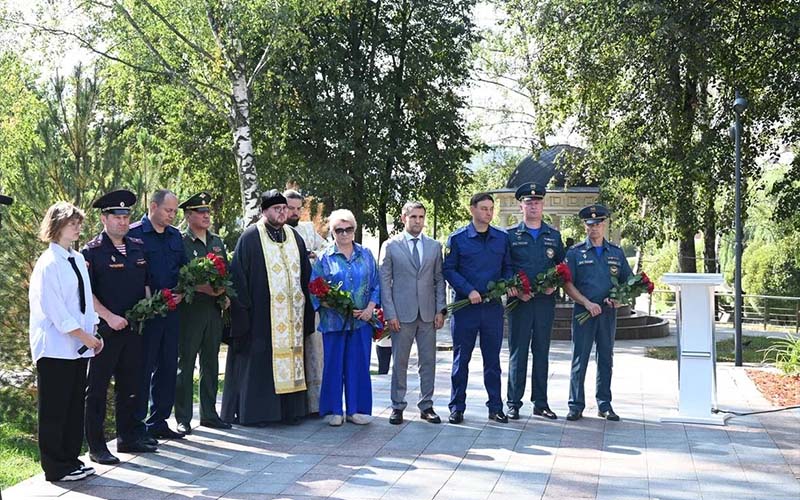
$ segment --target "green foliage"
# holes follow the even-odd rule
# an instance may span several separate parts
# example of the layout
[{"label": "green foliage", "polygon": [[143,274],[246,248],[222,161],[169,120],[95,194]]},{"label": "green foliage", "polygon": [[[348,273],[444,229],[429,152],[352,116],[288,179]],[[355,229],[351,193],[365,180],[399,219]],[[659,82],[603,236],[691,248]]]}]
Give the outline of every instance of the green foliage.
[{"label": "green foliage", "polygon": [[774,344],[764,349],[759,350],[764,356],[762,363],[772,362],[782,371],[787,375],[800,375],[800,336],[790,334],[785,338],[776,339]]},{"label": "green foliage", "polygon": [[[764,358],[763,352],[771,347],[780,343],[781,339],[773,337],[747,336],[743,340],[743,349],[742,351],[743,361],[747,363],[761,363]],[[734,341],[732,338],[716,342],[717,362],[731,362],[735,361]],[[677,352],[675,346],[662,346],[660,347],[649,347],[646,352],[646,356],[652,358],[666,360],[677,360]]]},{"label": "green foliage", "polygon": [[35,391],[3,386],[0,390],[0,489],[6,488],[23,480],[39,472],[39,452],[36,439],[37,425],[37,404]]}]

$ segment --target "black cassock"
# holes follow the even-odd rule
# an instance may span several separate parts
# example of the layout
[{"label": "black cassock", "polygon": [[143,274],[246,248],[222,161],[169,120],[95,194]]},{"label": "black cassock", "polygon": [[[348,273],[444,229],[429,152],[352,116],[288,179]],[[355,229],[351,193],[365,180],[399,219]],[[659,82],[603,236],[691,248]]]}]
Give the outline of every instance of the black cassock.
[{"label": "black cassock", "polygon": [[[237,242],[230,268],[232,281],[237,294],[231,305],[231,324],[230,335],[225,341],[229,344],[223,393],[221,418],[228,422],[244,425],[255,425],[303,417],[308,414],[305,390],[287,394],[276,394],[273,374],[269,284],[259,232],[255,224],[245,230]],[[312,334],[315,327],[313,307],[310,300],[308,288],[311,270],[304,241],[297,232],[292,229],[301,257],[301,281],[305,302],[303,335]]]}]

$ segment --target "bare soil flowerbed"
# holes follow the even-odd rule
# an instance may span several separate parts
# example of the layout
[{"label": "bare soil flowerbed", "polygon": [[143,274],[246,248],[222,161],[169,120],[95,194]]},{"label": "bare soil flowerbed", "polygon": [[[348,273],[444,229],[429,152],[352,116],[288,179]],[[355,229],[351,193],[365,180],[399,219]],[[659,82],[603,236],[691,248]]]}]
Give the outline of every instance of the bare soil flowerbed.
[{"label": "bare soil flowerbed", "polygon": [[791,406],[800,405],[800,376],[790,376],[765,370],[751,369],[747,369],[746,372],[750,378],[756,385],[765,398],[776,406]]}]

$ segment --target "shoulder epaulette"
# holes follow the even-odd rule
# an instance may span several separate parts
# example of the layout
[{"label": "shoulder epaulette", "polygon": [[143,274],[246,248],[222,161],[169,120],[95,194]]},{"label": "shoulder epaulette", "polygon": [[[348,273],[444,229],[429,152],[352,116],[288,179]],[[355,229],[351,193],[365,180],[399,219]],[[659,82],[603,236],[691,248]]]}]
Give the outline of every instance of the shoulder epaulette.
[{"label": "shoulder epaulette", "polygon": [[571,246],[570,245],[570,249],[576,249],[581,247],[584,246],[585,242],[578,242],[580,243],[576,243]]},{"label": "shoulder epaulette", "polygon": [[608,245],[614,248],[621,249],[621,247],[613,242],[607,241]]},{"label": "shoulder epaulette", "polygon": [[102,243],[102,235],[97,235],[96,237],[86,243],[85,247],[88,249],[91,249],[100,247]]},{"label": "shoulder epaulette", "polygon": [[142,223],[142,221],[140,220],[130,224],[129,229],[135,229],[141,227]]},{"label": "shoulder epaulette", "polygon": [[144,245],[144,241],[142,239],[134,237],[128,236],[127,238],[132,242],[136,244]]},{"label": "shoulder epaulette", "polygon": [[490,230],[493,229],[497,231],[502,233],[507,234],[507,231],[503,228],[491,225],[489,225]]}]

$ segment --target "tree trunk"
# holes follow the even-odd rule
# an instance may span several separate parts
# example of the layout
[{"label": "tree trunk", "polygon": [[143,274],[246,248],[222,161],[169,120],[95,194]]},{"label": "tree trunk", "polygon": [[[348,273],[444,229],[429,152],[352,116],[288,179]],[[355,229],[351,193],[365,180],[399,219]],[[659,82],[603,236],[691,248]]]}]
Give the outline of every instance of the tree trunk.
[{"label": "tree trunk", "polygon": [[243,72],[237,70],[232,73],[231,79],[232,99],[230,112],[231,116],[233,139],[233,151],[240,183],[240,188],[245,226],[252,224],[258,219],[260,214],[258,180],[251,136],[250,119],[250,98],[246,78]]},{"label": "tree trunk", "polygon": [[697,273],[695,246],[694,243],[694,235],[689,236],[684,235],[683,234],[679,240],[678,257],[678,271],[682,273]]}]

